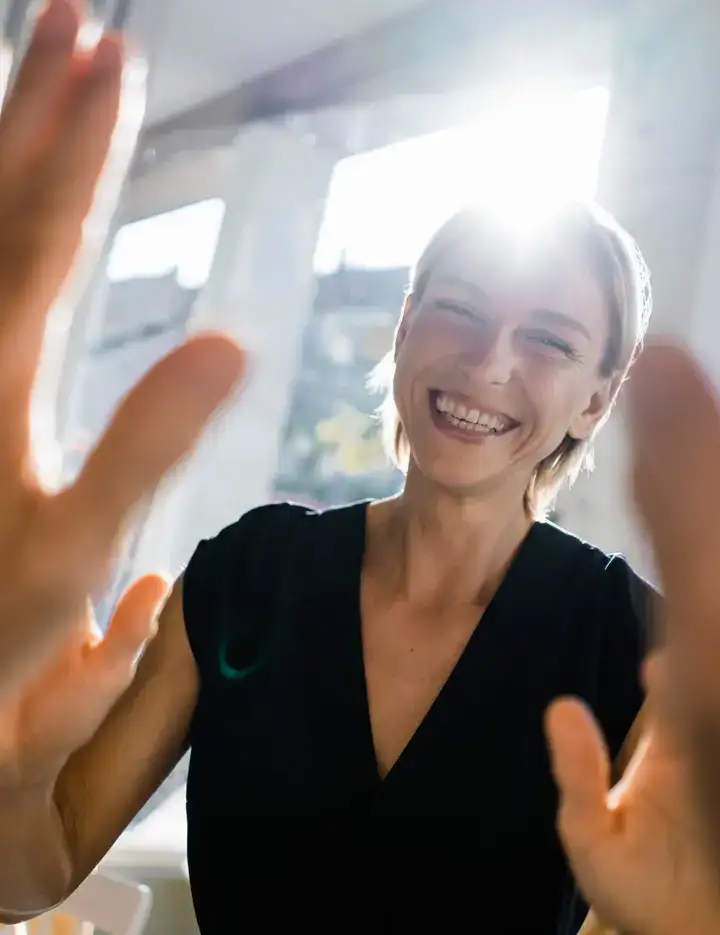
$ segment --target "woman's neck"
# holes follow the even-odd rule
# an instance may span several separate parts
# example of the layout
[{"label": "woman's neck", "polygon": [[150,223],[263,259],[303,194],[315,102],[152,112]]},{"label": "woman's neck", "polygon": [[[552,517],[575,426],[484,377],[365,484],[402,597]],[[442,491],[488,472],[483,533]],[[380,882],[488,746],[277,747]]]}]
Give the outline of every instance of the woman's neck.
[{"label": "woman's neck", "polygon": [[471,603],[486,606],[502,580],[513,557],[533,524],[525,509],[522,494],[509,490],[498,490],[486,496],[462,497],[444,491],[411,470],[404,491],[396,498],[373,505],[370,511],[366,567],[382,590],[395,598],[425,605],[442,606]]}]

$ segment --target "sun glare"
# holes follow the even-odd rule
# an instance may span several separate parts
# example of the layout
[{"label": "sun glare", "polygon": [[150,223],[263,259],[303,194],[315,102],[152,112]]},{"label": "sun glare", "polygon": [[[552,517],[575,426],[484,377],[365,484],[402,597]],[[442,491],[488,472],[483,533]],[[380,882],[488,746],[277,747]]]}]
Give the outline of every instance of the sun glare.
[{"label": "sun glare", "polygon": [[524,228],[541,219],[558,204],[569,199],[591,200],[595,194],[609,99],[607,88],[596,88],[575,95],[527,95],[506,101],[478,124],[450,129],[349,158],[338,165],[332,182],[315,261],[318,273],[332,272],[342,262],[358,267],[378,268],[410,265],[434,230],[456,209],[476,203],[500,214],[505,222]]}]

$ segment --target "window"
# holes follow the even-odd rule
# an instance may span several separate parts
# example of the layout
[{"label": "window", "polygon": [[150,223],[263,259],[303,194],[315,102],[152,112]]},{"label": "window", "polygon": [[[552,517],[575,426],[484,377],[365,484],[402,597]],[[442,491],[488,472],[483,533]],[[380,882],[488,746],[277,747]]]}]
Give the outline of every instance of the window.
[{"label": "window", "polygon": [[414,139],[346,159],[338,165],[332,181],[315,259],[318,290],[286,428],[276,486],[277,497],[327,504],[388,495],[398,488],[399,478],[384,457],[374,412],[379,400],[366,389],[367,374],[389,348],[408,276],[408,270],[435,229],[455,210],[477,200],[513,214],[518,223],[529,222],[558,199],[566,197],[592,198],[595,192],[608,103],[608,91],[600,87],[581,94],[546,97],[530,96],[504,103],[497,113],[480,122]]},{"label": "window", "polygon": [[590,200],[595,194],[609,100],[608,89],[596,88],[578,94],[523,97],[502,103],[496,112],[475,125],[463,126],[413,139],[344,160],[337,168],[330,189],[326,214],[316,254],[316,268],[320,274],[332,272],[342,265],[367,268],[410,266],[436,228],[457,209],[475,201],[513,212],[519,221],[530,220],[558,199],[573,197]]}]

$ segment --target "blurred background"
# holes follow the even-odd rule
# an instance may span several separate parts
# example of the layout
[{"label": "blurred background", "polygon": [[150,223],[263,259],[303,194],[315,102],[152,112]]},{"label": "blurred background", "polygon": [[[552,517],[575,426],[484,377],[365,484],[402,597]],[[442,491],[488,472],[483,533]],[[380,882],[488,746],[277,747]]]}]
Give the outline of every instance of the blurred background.
[{"label": "blurred background", "polygon": [[[120,398],[147,367],[195,329],[220,328],[236,336],[252,353],[252,378],[237,405],[214,427],[191,462],[138,518],[107,592],[97,602],[101,623],[126,583],[147,570],[180,571],[196,544],[259,503],[282,498],[323,505],[390,494],[400,482],[383,455],[366,376],[390,345],[410,266],[430,234],[453,210],[480,197],[497,198],[518,212],[534,211],[548,197],[595,197],[635,235],[652,269],[655,297],[652,330],[675,333],[692,344],[714,376],[720,375],[720,319],[716,309],[720,238],[720,5],[714,0],[415,0],[191,0],[96,0],[95,11],[101,21],[126,25],[149,70],[147,113],[118,200],[105,206],[92,257],[50,322],[45,365],[38,388],[38,453],[54,483],[71,480]],[[110,869],[151,882],[156,897],[148,932],[195,932],[184,873],[184,763],[105,861]],[[622,423],[616,416],[600,438],[596,472],[559,500],[556,519],[609,551],[622,551],[649,576],[653,573],[627,497]],[[23,44],[33,3],[1,0],[5,79]]]}]

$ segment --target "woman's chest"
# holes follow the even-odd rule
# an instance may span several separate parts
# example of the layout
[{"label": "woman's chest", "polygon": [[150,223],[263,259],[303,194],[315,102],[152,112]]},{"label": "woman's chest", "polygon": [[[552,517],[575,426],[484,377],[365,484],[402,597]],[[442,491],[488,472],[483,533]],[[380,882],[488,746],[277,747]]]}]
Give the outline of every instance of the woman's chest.
[{"label": "woman's chest", "polygon": [[[497,621],[477,621],[477,607],[430,632],[418,632],[418,620],[398,617],[352,631],[345,620],[300,626],[286,636],[267,664],[247,677],[233,681],[216,679],[202,690],[192,734],[193,747],[188,795],[189,813],[264,817],[271,820],[353,835],[373,821],[405,822],[433,818],[439,837],[473,838],[472,825],[481,823],[486,842],[499,812],[503,812],[503,840],[512,841],[517,833],[553,834],[555,795],[549,772],[542,727],[544,707],[561,686],[555,654],[542,654],[522,639],[498,639]],[[345,622],[345,637],[336,635]]]},{"label": "woman's chest", "polygon": [[432,719],[435,708],[443,705],[445,689],[451,690],[451,683],[481,617],[481,607],[469,605],[440,608],[416,608],[405,602],[395,602],[389,607],[368,600],[364,603],[361,628],[362,640],[363,670],[367,703],[367,719],[379,775],[383,778],[390,773],[410,743],[428,720]]}]

